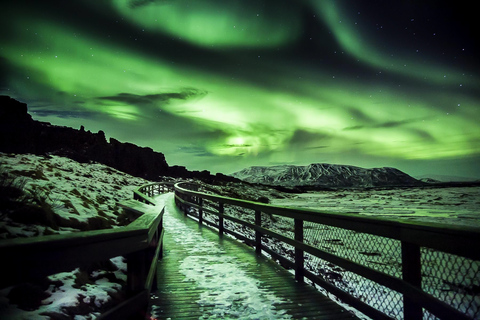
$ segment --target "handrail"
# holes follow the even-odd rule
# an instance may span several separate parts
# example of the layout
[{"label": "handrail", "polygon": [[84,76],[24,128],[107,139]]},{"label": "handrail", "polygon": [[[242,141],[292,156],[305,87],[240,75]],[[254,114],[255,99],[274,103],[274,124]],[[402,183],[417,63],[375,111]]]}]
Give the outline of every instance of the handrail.
[{"label": "handrail", "polygon": [[[195,215],[199,222],[208,224],[218,229],[220,234],[228,233],[255,247],[257,252],[265,251],[284,265],[294,269],[297,281],[304,281],[304,277],[323,287],[362,312],[374,318],[389,318],[386,308],[374,307],[355,296],[337,287],[333,281],[305,266],[306,261],[325,261],[356,275],[380,285],[394,294],[398,292],[403,298],[403,310],[401,316],[407,319],[421,319],[423,315],[422,307],[439,318],[469,319],[467,315],[444,301],[432,291],[422,278],[422,274],[430,272],[425,265],[425,259],[433,259],[430,254],[437,258],[459,256],[473,269],[474,277],[479,277],[480,259],[480,231],[476,229],[437,224],[424,224],[386,220],[349,214],[330,213],[317,210],[282,207],[208,194],[192,190],[192,184],[178,183],[175,187],[176,204],[188,214]],[[346,243],[352,237],[358,237],[361,235],[370,242],[388,243],[393,254],[400,261],[394,261],[399,265],[398,272],[382,270],[382,266],[372,267],[370,262],[348,254],[338,254],[327,248],[326,243]],[[264,245],[264,240],[281,242],[283,247],[293,246],[295,251],[293,259]],[[267,216],[283,218],[290,221],[291,229],[276,231],[273,225],[264,226]],[[249,237],[228,228],[226,221],[251,229],[255,236]],[[226,206],[252,210],[250,216],[241,220],[232,210],[228,211]],[[322,237],[327,231],[336,233],[336,239],[311,239],[312,230],[317,230],[315,237]],[[386,254],[382,252],[364,252],[365,257]],[[207,219],[207,215],[213,215],[213,219]]]},{"label": "handrail", "polygon": [[141,186],[133,191],[134,195],[133,194],[133,199],[147,204],[154,205],[156,204],[151,200],[151,196],[158,194],[168,192],[172,192],[174,189],[174,183],[163,182],[165,183],[152,183]]},{"label": "handrail", "polygon": [[[120,205],[126,210],[141,216],[127,226],[113,229],[88,231],[57,235],[50,235],[38,237],[9,239],[0,241],[0,256],[9,258],[2,266],[2,273],[7,277],[0,277],[0,289],[18,283],[35,280],[55,273],[72,270],[77,267],[86,265],[118,256],[125,256],[127,260],[127,300],[101,315],[98,319],[125,319],[138,311],[147,308],[150,291],[154,283],[157,261],[162,256],[163,233],[163,218],[164,208],[150,206],[156,204],[148,197],[167,189],[159,187],[152,189],[151,184],[140,187],[134,191],[134,199],[140,199],[133,209],[129,204]],[[148,196],[142,192],[148,191]]]}]

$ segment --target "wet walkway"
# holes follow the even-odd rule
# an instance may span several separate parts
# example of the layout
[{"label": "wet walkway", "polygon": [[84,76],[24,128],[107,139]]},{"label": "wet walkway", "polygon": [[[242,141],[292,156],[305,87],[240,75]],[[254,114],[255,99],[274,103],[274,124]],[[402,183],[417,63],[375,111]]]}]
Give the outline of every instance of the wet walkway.
[{"label": "wet walkway", "polygon": [[158,290],[153,293],[150,310],[151,319],[351,319],[356,317],[310,286],[295,282],[293,275],[265,257],[257,256],[252,248],[227,237],[220,237],[217,233],[187,217],[175,206],[173,193],[158,196],[157,201],[165,201],[164,227],[166,231],[164,239],[164,257],[159,263],[157,278],[158,282]]}]

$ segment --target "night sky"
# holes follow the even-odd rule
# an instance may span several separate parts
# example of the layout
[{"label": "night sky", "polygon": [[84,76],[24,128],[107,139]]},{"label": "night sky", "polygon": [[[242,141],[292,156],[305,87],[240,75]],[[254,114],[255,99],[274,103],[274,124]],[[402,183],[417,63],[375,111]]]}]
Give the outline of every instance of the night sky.
[{"label": "night sky", "polygon": [[322,162],[370,167],[393,166],[412,175],[439,174],[480,178],[480,74],[477,45],[479,39],[473,23],[477,20],[475,3],[470,1],[351,1],[189,0],[15,1],[1,5],[0,92],[27,103],[34,119],[77,128],[83,125],[94,133],[102,129],[108,137],[149,147],[164,153],[169,165],[183,165],[189,169],[228,173],[253,165],[305,164]]}]

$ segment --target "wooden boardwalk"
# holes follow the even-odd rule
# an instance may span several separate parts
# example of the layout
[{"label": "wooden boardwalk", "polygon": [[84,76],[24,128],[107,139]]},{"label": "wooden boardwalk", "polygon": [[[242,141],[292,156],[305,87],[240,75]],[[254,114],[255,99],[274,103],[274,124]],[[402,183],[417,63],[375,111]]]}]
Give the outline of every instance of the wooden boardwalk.
[{"label": "wooden boardwalk", "polygon": [[159,201],[166,201],[164,221],[166,232],[164,239],[164,255],[159,264],[157,276],[158,290],[153,292],[149,310],[151,319],[354,319],[355,316],[310,286],[295,282],[294,276],[270,260],[256,255],[253,249],[227,237],[221,237],[215,232],[186,217],[175,206],[172,193],[160,197]]}]

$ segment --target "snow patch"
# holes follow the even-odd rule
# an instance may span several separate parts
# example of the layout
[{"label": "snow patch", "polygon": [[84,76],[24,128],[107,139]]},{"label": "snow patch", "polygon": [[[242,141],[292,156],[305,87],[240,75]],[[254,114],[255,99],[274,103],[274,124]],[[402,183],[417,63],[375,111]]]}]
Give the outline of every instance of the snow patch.
[{"label": "snow patch", "polygon": [[40,156],[28,154],[22,154],[12,155],[0,153],[0,166],[4,175],[19,182],[28,200],[37,205],[42,202],[41,206],[50,208],[57,217],[41,223],[29,223],[19,218],[10,209],[0,208],[0,238],[29,237],[91,229],[114,227],[119,225],[118,216],[123,210],[118,207],[118,202],[132,198],[132,193],[135,188],[148,183],[146,180],[129,175],[99,163],[79,163],[73,160],[58,156]]},{"label": "snow patch", "polygon": [[227,318],[250,319],[292,319],[284,310],[277,310],[274,305],[283,303],[283,299],[277,297],[269,291],[262,288],[260,281],[248,275],[243,269],[245,265],[235,257],[224,255],[225,251],[218,243],[204,239],[198,231],[192,230],[166,210],[164,217],[164,222],[177,245],[187,246],[191,255],[180,262],[180,267],[179,271],[185,275],[185,281],[193,281],[198,287],[205,288],[197,302],[205,313],[201,319],[223,319]]}]

